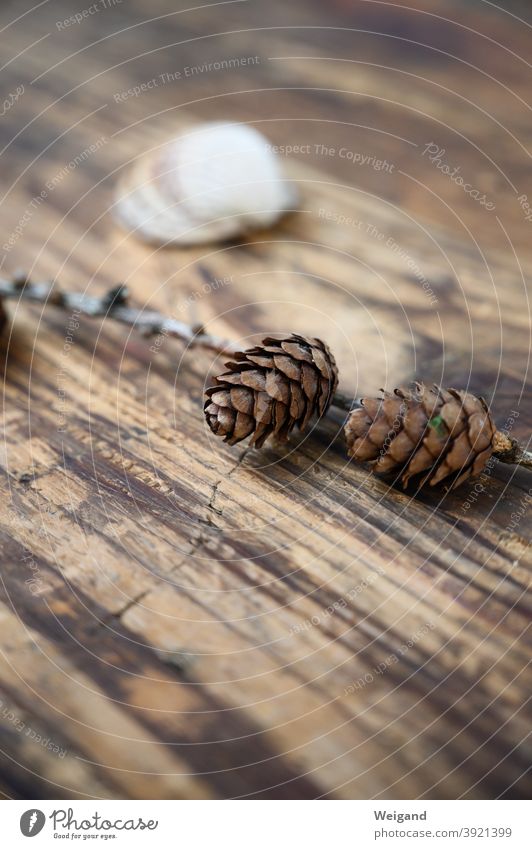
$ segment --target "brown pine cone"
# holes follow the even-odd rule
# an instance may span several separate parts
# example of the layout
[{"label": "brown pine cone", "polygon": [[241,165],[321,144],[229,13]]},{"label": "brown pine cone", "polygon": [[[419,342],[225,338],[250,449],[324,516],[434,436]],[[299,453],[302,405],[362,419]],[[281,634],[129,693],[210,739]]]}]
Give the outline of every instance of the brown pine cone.
[{"label": "brown pine cone", "polygon": [[435,387],[431,389],[417,382],[411,389],[396,389],[393,394],[386,391],[380,399],[362,399],[362,408],[351,412],[345,427],[345,433],[349,456],[359,461],[370,461],[373,472],[379,475],[400,475],[405,488],[412,477],[423,475],[418,486],[428,483],[432,486],[451,476],[450,489],[454,488],[470,476],[480,474],[493,452],[493,438],[496,430],[488,408],[484,400],[464,391]]},{"label": "brown pine cone", "polygon": [[294,334],[284,339],[265,338],[261,345],[234,355],[234,360],[225,364],[229,371],[216,378],[217,385],[206,389],[205,415],[211,430],[232,445],[252,435],[250,444],[259,449],[271,434],[285,441],[295,425],[303,432],[312,416],[322,417],[329,407],[337,386],[338,376],[335,360],[327,345],[320,340]]}]

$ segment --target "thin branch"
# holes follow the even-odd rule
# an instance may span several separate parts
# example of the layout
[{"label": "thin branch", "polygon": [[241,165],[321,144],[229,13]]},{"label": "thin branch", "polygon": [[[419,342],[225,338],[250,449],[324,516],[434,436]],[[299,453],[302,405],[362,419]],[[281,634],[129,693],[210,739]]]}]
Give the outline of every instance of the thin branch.
[{"label": "thin branch", "polygon": [[336,392],[332,398],[331,405],[336,407],[348,413],[357,408],[361,406],[360,402],[340,392]]},{"label": "thin branch", "polygon": [[519,465],[532,470],[532,453],[528,450],[515,439],[499,431],[494,434],[493,442],[494,454],[501,462]]},{"label": "thin branch", "polygon": [[0,298],[16,298],[54,306],[68,312],[73,312],[91,317],[105,317],[133,327],[146,336],[173,336],[190,345],[200,345],[221,354],[232,354],[238,349],[233,343],[205,332],[202,326],[191,326],[177,319],[165,316],[157,311],[142,310],[129,306],[129,292],[123,284],[114,287],[101,297],[90,296],[82,293],[62,291],[51,282],[30,282],[25,275],[19,274],[12,282],[0,278]]},{"label": "thin branch", "polygon": [[[118,284],[101,297],[90,296],[82,293],[63,291],[50,282],[31,282],[25,273],[21,272],[11,281],[0,278],[0,298],[24,299],[36,303],[54,306],[67,312],[73,312],[91,317],[105,317],[133,327],[145,336],[172,336],[190,345],[199,345],[220,354],[231,355],[241,350],[241,346],[219,337],[206,333],[200,325],[192,326],[172,317],[168,317],[156,311],[139,310],[129,305],[129,293],[126,286]],[[336,392],[331,403],[342,411],[349,412],[359,405],[356,401],[341,393]]]}]

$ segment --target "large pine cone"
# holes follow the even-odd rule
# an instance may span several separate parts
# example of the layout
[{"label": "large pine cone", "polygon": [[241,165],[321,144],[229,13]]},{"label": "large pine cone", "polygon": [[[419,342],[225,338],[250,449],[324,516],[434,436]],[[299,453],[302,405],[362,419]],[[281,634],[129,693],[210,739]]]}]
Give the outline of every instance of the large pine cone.
[{"label": "large pine cone", "polygon": [[349,456],[357,460],[371,462],[373,470],[378,475],[392,474],[401,477],[404,488],[412,477],[421,475],[419,486],[428,483],[432,486],[451,476],[450,489],[454,488],[470,476],[480,474],[493,452],[492,442],[496,430],[488,408],[484,400],[464,391],[435,387],[430,389],[421,383],[416,383],[411,390],[396,389],[393,394],[384,392],[382,399],[362,399],[362,408],[351,413],[345,427],[345,433]]},{"label": "large pine cone", "polygon": [[330,405],[337,386],[338,376],[335,360],[327,345],[318,339],[294,335],[284,339],[264,338],[262,345],[234,354],[234,360],[225,364],[229,371],[216,378],[217,385],[206,389],[205,415],[211,430],[232,445],[252,435],[250,444],[259,449],[271,434],[285,441],[295,425],[303,432],[312,416],[322,417]]}]

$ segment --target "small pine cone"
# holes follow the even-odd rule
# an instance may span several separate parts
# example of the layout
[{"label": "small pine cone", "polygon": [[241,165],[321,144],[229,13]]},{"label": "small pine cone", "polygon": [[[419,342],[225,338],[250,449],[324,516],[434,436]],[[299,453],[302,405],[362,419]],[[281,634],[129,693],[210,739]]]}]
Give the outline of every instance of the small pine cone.
[{"label": "small pine cone", "polygon": [[318,339],[294,335],[280,340],[266,337],[261,345],[234,355],[234,360],[225,364],[229,371],[216,378],[217,385],[206,389],[207,398],[204,409],[207,421],[214,434],[224,437],[226,442],[233,445],[251,435],[250,444],[259,449],[271,434],[285,441],[295,425],[303,432],[313,416],[322,417],[328,409],[337,386],[338,376],[335,360],[327,345]]},{"label": "small pine cone", "polygon": [[418,486],[428,483],[432,486],[453,475],[450,488],[455,488],[470,476],[480,475],[493,452],[493,438],[496,430],[488,408],[484,400],[464,391],[435,387],[431,389],[418,382],[411,389],[396,389],[393,394],[384,392],[382,399],[362,399],[362,408],[351,413],[345,427],[345,433],[349,456],[359,461],[369,461],[376,475],[400,475],[405,488],[411,478],[423,474]]}]

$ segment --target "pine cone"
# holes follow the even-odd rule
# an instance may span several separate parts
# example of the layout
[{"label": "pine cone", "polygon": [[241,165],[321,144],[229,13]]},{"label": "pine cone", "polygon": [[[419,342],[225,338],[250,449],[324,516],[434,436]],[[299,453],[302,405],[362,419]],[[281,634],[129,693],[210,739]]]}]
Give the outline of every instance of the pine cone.
[{"label": "pine cone", "polygon": [[252,434],[251,444],[259,449],[271,434],[285,441],[296,424],[300,431],[304,431],[313,416],[323,417],[331,402],[337,385],[338,377],[335,361],[327,345],[318,339],[293,335],[284,339],[264,338],[262,345],[234,354],[234,360],[225,364],[229,371],[216,378],[217,385],[206,389],[205,415],[210,428],[217,435],[222,436],[232,446]]},{"label": "pine cone", "polygon": [[493,452],[493,438],[496,430],[488,408],[484,400],[464,391],[435,387],[431,390],[421,383],[415,383],[412,389],[396,389],[393,394],[385,392],[381,399],[362,399],[362,408],[351,413],[345,427],[345,433],[349,456],[360,461],[371,461],[373,472],[379,475],[393,474],[400,475],[405,488],[411,478],[425,473],[419,483],[420,487],[427,483],[433,486],[451,475],[450,488],[455,488],[470,476],[480,474]]}]

